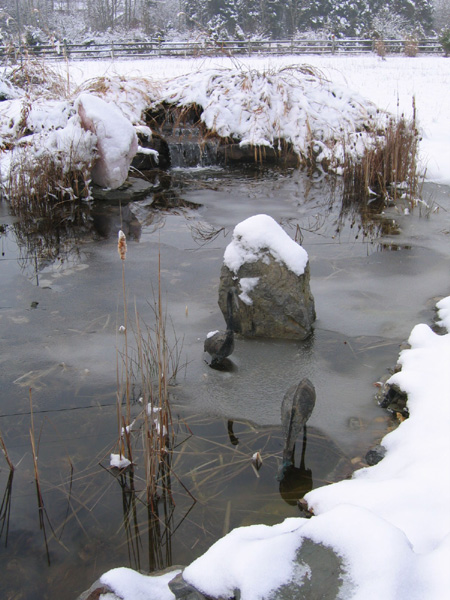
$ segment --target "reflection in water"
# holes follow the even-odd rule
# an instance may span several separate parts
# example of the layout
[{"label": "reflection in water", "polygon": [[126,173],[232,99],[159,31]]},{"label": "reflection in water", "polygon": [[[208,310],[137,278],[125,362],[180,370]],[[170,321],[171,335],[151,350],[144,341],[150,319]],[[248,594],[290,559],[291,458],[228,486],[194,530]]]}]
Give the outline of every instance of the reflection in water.
[{"label": "reflection in water", "polygon": [[8,480],[6,484],[5,490],[0,507],[0,541],[4,534],[4,543],[6,548],[8,542],[8,538],[10,522],[11,510],[12,488],[13,483],[14,469],[10,469]]},{"label": "reflection in water", "polygon": [[227,429],[230,442],[233,446],[237,446],[239,443],[239,439],[234,435],[233,428],[233,422],[232,420],[228,420],[227,425]]},{"label": "reflection in water", "polygon": [[[132,465],[125,470],[119,472],[116,476],[122,491],[123,527],[125,531],[129,562],[135,570],[152,572],[163,569],[173,564],[172,555],[172,536],[174,532],[174,517],[175,505],[171,496],[170,473],[165,474],[169,480],[161,487],[162,492],[157,502],[145,503],[135,484],[135,469]],[[146,553],[148,562],[144,563],[142,552],[145,547]]]},{"label": "reflection in water", "polygon": [[[313,489],[313,483],[312,470],[305,467],[305,458],[307,442],[307,427],[305,424],[304,428],[302,450],[300,463],[299,467],[295,467],[295,458],[293,455],[293,463],[283,469],[279,486],[280,495],[287,504],[294,505],[307,493]],[[295,454],[295,445],[293,451]]]},{"label": "reflection in water", "polygon": [[[19,219],[11,226],[18,243],[22,268],[27,269],[31,267],[37,282],[41,271],[56,261],[62,264],[70,261],[76,263],[80,261],[80,243],[86,239],[105,238],[116,234],[121,227],[130,239],[140,240],[143,226],[152,231],[164,226],[165,215],[186,213],[193,240],[200,246],[213,242],[220,234],[227,235],[227,228],[213,225],[207,221],[193,220],[189,212],[202,206],[185,198],[187,193],[212,189],[211,193],[236,182],[258,188],[267,179],[292,179],[298,186],[299,205],[303,210],[309,201],[318,209],[304,214],[301,219],[291,217],[283,217],[278,220],[287,229],[294,228],[294,237],[301,244],[305,233],[312,233],[319,236],[329,236],[330,224],[334,229],[334,237],[338,238],[344,229],[350,227],[356,241],[361,234],[364,239],[373,239],[380,235],[398,233],[398,226],[391,220],[382,218],[380,214],[385,205],[378,201],[365,205],[354,199],[342,198],[342,183],[334,178],[325,177],[313,179],[296,170],[262,171],[256,167],[244,173],[240,171],[221,172],[219,177],[216,171],[200,171],[194,175],[191,171],[166,173],[145,199],[127,203],[102,201],[96,203],[71,200],[55,202],[33,200],[22,206],[18,204],[11,206],[11,213]],[[339,215],[330,222],[329,216],[337,202],[340,206]],[[382,248],[395,250],[397,246],[393,244]],[[6,225],[1,225],[0,234],[6,233]]]},{"label": "reflection in water", "polygon": [[78,262],[80,258],[79,244],[85,238],[92,235],[91,203],[73,200],[54,202],[45,199],[31,201],[25,206],[18,204],[11,205],[11,211],[13,215],[19,218],[12,226],[20,252],[19,264],[24,271],[28,270],[32,266],[37,285],[39,285],[39,273],[46,267],[57,261],[61,264],[68,262]]},{"label": "reflection in water", "polygon": [[208,223],[200,221],[196,221],[190,225],[191,234],[194,241],[201,247],[211,243],[222,233],[225,238],[227,234],[226,228],[222,227],[215,227]]}]

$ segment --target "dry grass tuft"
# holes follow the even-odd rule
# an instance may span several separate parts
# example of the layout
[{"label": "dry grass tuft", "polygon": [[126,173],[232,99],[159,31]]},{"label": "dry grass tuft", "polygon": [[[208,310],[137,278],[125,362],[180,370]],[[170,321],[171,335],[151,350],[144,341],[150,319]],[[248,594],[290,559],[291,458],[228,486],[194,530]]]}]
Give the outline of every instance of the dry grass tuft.
[{"label": "dry grass tuft", "polygon": [[4,77],[15,86],[34,96],[40,95],[45,97],[59,99],[68,97],[69,92],[67,79],[59,72],[50,66],[48,62],[38,58],[27,56],[22,64],[10,70]]},{"label": "dry grass tuft", "polygon": [[[125,260],[126,238],[121,229],[118,238],[118,250],[122,265],[122,286],[124,306],[123,324],[124,342],[120,354],[122,360],[121,369],[118,361],[117,411],[119,431],[118,445],[120,457],[125,456],[131,463],[126,469],[134,474],[134,458],[143,462],[145,473],[145,492],[141,499],[147,506],[151,515],[157,515],[160,498],[171,503],[171,476],[175,476],[172,467],[172,454],[174,446],[174,433],[169,396],[169,386],[171,381],[175,380],[179,366],[181,347],[176,337],[174,346],[170,346],[166,329],[166,317],[164,313],[161,294],[161,277],[160,254],[158,258],[158,287],[153,309],[155,324],[153,329],[143,326],[136,308],[133,325],[128,315],[125,270]],[[132,389],[140,388],[140,402],[142,408],[139,414],[132,420]],[[134,345],[128,334],[134,326]]]},{"label": "dry grass tuft", "polygon": [[406,39],[404,46],[404,52],[406,56],[411,57],[415,57],[418,55],[419,49],[417,40],[413,37],[410,37]]},{"label": "dry grass tuft", "polygon": [[76,149],[72,147],[69,155],[53,153],[49,150],[45,150],[37,154],[34,148],[20,147],[18,152],[13,154],[11,161],[8,180],[4,188],[4,193],[14,210],[18,213],[35,209],[38,204],[49,200],[64,201],[80,198],[90,199],[90,194],[89,184],[92,162],[82,164],[78,159]]},{"label": "dry grass tuft", "polygon": [[396,184],[406,184],[410,201],[414,201],[417,194],[418,183],[417,168],[417,154],[419,137],[414,118],[410,123],[404,118],[399,120],[391,119],[382,134],[373,138],[372,142],[366,149],[361,159],[355,160],[350,154],[346,155],[343,168],[344,188],[344,197],[366,201],[371,197],[377,197],[387,200],[390,194],[390,188],[393,187],[394,197],[396,193]]}]

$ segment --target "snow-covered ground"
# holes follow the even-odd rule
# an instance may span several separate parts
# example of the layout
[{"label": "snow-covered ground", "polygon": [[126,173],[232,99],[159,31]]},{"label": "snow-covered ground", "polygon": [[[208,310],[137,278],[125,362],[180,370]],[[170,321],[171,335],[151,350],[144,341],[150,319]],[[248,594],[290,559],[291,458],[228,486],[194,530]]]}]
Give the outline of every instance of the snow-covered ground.
[{"label": "snow-covered ground", "polygon": [[[449,474],[450,454],[450,296],[438,303],[439,317],[448,333],[438,336],[425,324],[415,325],[409,340],[411,347],[400,354],[401,371],[391,379],[407,393],[410,417],[383,439],[387,455],[378,465],[358,471],[352,479],[314,490],[305,496],[315,515],[311,519],[293,518],[273,527],[259,525],[234,530],[184,571],[185,579],[209,596],[231,597],[239,587],[242,600],[269,598],[274,589],[296,577],[300,586],[302,580],[295,568],[296,552],[306,538],[330,547],[342,557],[347,571],[341,598],[368,600],[447,600],[450,588],[450,480]],[[436,57],[401,58],[353,57],[309,57],[244,60],[241,66],[270,70],[283,64],[308,63],[322,70],[327,77],[337,84],[345,84],[383,109],[399,115],[412,116],[414,97],[419,126],[422,132],[421,157],[430,180],[450,186],[450,104],[447,99],[450,86],[450,60]],[[107,63],[74,63],[69,65],[70,81],[80,84],[93,76],[120,74],[126,77],[151,77],[156,83],[179,75],[194,74],[198,81],[200,71],[231,64],[225,59],[169,60],[160,60]],[[102,577],[123,599],[150,598],[169,599],[174,597],[167,586],[168,578],[146,578],[126,569],[115,569]],[[309,576],[306,568],[302,576],[304,582]]]}]

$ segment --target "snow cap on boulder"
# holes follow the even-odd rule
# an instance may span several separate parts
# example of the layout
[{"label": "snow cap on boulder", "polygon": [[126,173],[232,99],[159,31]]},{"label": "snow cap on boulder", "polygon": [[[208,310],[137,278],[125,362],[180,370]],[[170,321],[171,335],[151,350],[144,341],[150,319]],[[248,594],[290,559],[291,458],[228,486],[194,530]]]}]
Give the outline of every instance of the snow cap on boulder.
[{"label": "snow cap on boulder", "polygon": [[284,263],[286,267],[297,275],[302,275],[308,262],[308,255],[305,249],[293,240],[289,236],[273,218],[264,214],[260,214],[248,218],[235,226],[231,243],[227,246],[224,256],[224,263],[235,274],[245,262],[254,262],[263,258],[268,252],[278,262]]},{"label": "snow cap on boulder", "polygon": [[235,226],[232,240],[225,250],[219,285],[219,305],[227,323],[229,309],[227,301],[228,291],[233,288],[237,291],[237,300],[232,311],[232,327],[235,332],[247,337],[261,337],[295,339],[306,339],[312,332],[312,326],[316,317],[313,297],[310,288],[310,275],[307,251],[293,240],[272,217],[262,214],[248,218]]}]

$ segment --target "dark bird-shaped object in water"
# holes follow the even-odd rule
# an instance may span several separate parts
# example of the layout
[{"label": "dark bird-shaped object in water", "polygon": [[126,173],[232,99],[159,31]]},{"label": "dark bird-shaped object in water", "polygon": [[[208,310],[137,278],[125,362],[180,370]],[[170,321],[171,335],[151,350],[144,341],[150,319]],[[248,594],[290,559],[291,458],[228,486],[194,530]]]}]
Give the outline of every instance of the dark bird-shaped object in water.
[{"label": "dark bird-shaped object in water", "polygon": [[226,323],[227,327],[226,331],[216,331],[209,334],[208,335],[204,343],[204,351],[210,354],[212,358],[210,366],[219,369],[225,358],[231,355],[234,350],[233,312],[233,301],[236,301],[235,295],[236,291],[235,288],[230,288],[227,294],[227,308]]},{"label": "dark bird-shaped object in water", "polygon": [[312,413],[315,405],[316,395],[314,386],[308,378],[304,378],[301,382],[290,387],[285,394],[282,402],[281,411],[281,418],[283,433],[285,439],[285,443],[283,451],[283,463],[278,478],[282,478],[284,471],[289,467],[294,465],[295,444],[299,434],[304,426],[306,434],[306,424]]},{"label": "dark bird-shaped object in water", "polygon": [[280,469],[278,478],[280,482],[279,487],[280,494],[284,501],[291,505],[298,505],[299,499],[303,498],[305,494],[312,490],[313,486],[313,479],[311,469],[306,468],[305,462],[305,458],[307,442],[307,432],[305,425],[303,435],[303,441],[300,464],[297,468],[294,464],[285,466]]}]

